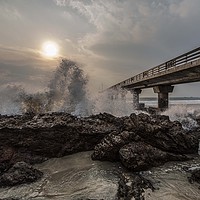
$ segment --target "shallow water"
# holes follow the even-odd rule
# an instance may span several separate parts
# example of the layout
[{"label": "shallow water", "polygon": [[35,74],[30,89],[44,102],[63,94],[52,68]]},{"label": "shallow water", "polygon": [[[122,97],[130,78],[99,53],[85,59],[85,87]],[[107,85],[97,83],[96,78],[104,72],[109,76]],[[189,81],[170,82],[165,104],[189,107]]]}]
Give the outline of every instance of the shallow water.
[{"label": "shallow water", "polygon": [[[193,169],[200,168],[200,157],[197,156],[194,160],[183,162],[170,162],[160,167],[153,168],[153,169],[147,172],[144,172],[144,177],[145,177],[152,181],[154,186],[156,189],[154,192],[150,191],[146,191],[146,200],[200,200],[200,185],[196,183],[190,184],[188,181],[188,177],[192,176],[188,173]],[[189,169],[189,171],[184,169]]]},{"label": "shallow water", "polygon": [[114,200],[117,192],[118,184],[118,176],[116,171],[120,169],[119,164],[115,163],[106,162],[92,161],[90,158],[92,152],[82,152],[61,158],[57,158],[51,159],[43,163],[35,166],[46,174],[44,176],[40,181],[29,185],[24,185],[11,188],[7,189],[0,189],[0,198],[13,197],[18,197],[24,200],[30,199],[31,200],[72,200],[83,199],[83,200],[87,198],[96,199]]},{"label": "shallow water", "polygon": [[[44,172],[44,177],[38,182],[5,189],[0,189],[0,198],[13,197],[18,197],[23,200],[84,200],[88,198],[99,200],[101,199],[108,200],[115,200],[118,186],[118,178],[117,171],[124,170],[119,163],[115,163],[94,161],[91,160],[90,156],[92,152],[83,152],[60,158],[51,159],[41,164],[36,165],[34,166]],[[153,193],[151,190],[146,190],[145,195],[145,199],[150,200],[200,200],[200,194],[199,185],[195,183],[191,185],[188,181],[187,178],[190,174],[183,169],[194,167],[200,168],[200,157],[196,157],[194,160],[183,162],[172,162],[168,163],[163,166],[154,168],[150,171],[142,172],[142,175],[146,178],[152,181],[156,189]]]}]

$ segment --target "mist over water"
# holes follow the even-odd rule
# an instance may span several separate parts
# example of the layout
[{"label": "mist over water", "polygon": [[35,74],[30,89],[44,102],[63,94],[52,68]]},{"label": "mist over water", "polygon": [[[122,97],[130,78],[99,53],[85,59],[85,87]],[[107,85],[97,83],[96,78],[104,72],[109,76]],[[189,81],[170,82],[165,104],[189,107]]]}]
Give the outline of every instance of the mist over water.
[{"label": "mist over water", "polygon": [[[29,112],[36,114],[50,112],[67,112],[77,116],[86,116],[106,112],[118,116],[127,116],[134,112],[136,113],[141,112],[134,110],[132,99],[121,98],[123,97],[118,94],[118,98],[113,98],[111,101],[110,95],[114,95],[105,92],[93,94],[89,93],[88,84],[88,77],[77,63],[71,60],[63,59],[60,63],[53,75],[48,85],[48,89],[47,92],[31,94],[26,93],[22,86],[16,85],[10,85],[0,88],[0,114],[5,115],[10,115],[21,114]],[[168,115],[172,121],[180,121],[185,129],[192,129],[197,127],[196,119],[200,117],[200,105],[195,101],[190,101],[190,105],[186,104],[189,102],[184,102],[184,104],[179,104],[182,102],[174,101],[168,110],[162,113],[164,115]],[[146,101],[145,104],[151,106],[156,104],[156,102]]]},{"label": "mist over water", "polygon": [[50,82],[49,87],[49,103],[50,111],[62,111],[74,114],[83,116],[91,114],[90,112],[88,95],[87,92],[87,87],[88,79],[81,68],[79,67],[77,63],[74,62],[69,60],[63,59],[60,64],[55,73],[54,76]]},{"label": "mist over water", "polygon": [[8,115],[21,114],[22,112],[22,104],[21,97],[25,94],[24,90],[21,86],[15,85],[7,85],[9,86],[4,87],[6,86],[0,88],[0,114],[3,115]]},{"label": "mist over water", "polygon": [[[134,110],[133,101],[131,98],[124,98],[120,95],[111,99],[115,94],[103,93],[92,94],[88,92],[88,78],[84,72],[78,64],[72,61],[64,59],[57,68],[48,86],[48,90],[42,93],[28,94],[20,85],[10,85],[0,88],[0,114],[5,115],[9,115],[22,114],[28,112],[38,114],[48,112],[67,112],[77,116],[86,116],[106,112],[118,116],[127,116],[134,112],[135,113],[144,112]],[[0,194],[1,198],[16,197],[26,200],[56,199],[57,200],[70,199],[74,200],[91,198],[92,199],[103,199],[112,200],[116,199],[119,178],[115,172],[123,170],[118,163],[109,163],[94,161],[91,160],[91,152],[84,152],[61,158],[51,159],[37,166],[41,170],[46,174],[41,180],[30,185],[25,184],[17,187],[12,187],[8,189],[0,188]],[[192,196],[197,200],[199,193],[198,188],[188,183],[186,178],[187,174],[180,170],[182,166],[178,168],[176,163],[175,165],[166,165],[146,173],[147,178],[159,180],[159,184],[160,189],[145,198],[148,199],[171,199],[175,200],[190,199],[186,196]],[[164,115],[168,115],[172,121],[180,121],[184,129],[191,130],[197,127],[197,121],[200,117],[200,103],[190,101],[190,105],[186,103],[182,104],[175,102],[164,112],[160,114]],[[146,106],[156,105],[156,102],[151,102],[145,101]],[[199,157],[197,161],[192,161],[195,167],[199,167]],[[186,162],[184,166],[190,166]]]},{"label": "mist over water", "polygon": [[200,105],[190,105],[184,104],[186,105],[181,104],[183,105],[172,105],[169,109],[162,113],[164,115],[168,115],[171,121],[179,121],[182,125],[184,129],[190,130],[195,128],[199,126],[198,125],[196,119],[199,119],[200,115]]}]

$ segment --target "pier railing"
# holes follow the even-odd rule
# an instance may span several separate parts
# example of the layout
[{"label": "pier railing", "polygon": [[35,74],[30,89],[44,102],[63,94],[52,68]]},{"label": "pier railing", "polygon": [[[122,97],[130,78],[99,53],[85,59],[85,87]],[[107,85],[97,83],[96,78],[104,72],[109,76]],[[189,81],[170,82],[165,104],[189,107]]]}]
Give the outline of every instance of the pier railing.
[{"label": "pier railing", "polygon": [[195,49],[179,56],[161,64],[157,66],[143,72],[134,76],[119,83],[108,88],[109,89],[115,89],[119,87],[124,87],[128,85],[130,85],[143,80],[144,79],[153,78],[153,77],[158,75],[161,73],[166,72],[171,69],[174,68],[176,68],[182,65],[193,62],[194,61],[200,59],[200,47],[199,47]]}]

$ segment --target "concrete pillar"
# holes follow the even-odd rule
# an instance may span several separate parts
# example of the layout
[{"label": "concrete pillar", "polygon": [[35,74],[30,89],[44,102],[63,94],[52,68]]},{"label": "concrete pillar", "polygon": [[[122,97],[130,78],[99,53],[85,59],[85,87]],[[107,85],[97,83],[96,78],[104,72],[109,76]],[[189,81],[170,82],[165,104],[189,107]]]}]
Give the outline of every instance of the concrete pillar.
[{"label": "concrete pillar", "polygon": [[168,94],[172,92],[173,92],[174,86],[168,85],[159,85],[161,86],[157,86],[153,87],[154,93],[158,93],[158,107],[160,110],[164,110],[168,108],[169,95]]},{"label": "concrete pillar", "polygon": [[139,98],[139,94],[140,94],[142,90],[140,89],[131,89],[130,92],[132,93],[133,97],[133,108],[137,110],[138,109],[140,109]]}]

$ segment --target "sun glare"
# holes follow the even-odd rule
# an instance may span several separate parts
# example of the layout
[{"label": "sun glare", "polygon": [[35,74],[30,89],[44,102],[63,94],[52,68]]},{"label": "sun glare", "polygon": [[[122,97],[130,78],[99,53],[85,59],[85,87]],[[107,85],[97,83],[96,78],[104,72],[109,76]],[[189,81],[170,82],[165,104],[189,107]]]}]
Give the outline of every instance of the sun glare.
[{"label": "sun glare", "polygon": [[51,58],[56,57],[58,54],[58,45],[54,42],[50,41],[46,41],[48,42],[43,43],[42,48],[42,52],[44,56]]}]

